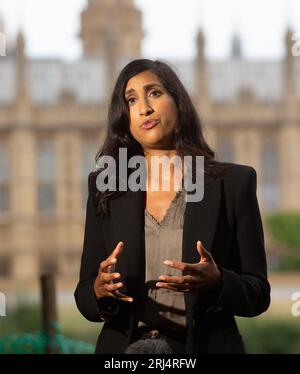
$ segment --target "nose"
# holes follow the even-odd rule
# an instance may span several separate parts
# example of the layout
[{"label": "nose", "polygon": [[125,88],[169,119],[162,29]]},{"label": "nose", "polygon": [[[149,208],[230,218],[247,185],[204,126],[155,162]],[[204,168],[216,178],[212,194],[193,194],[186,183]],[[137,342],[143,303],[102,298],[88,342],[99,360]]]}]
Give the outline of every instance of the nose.
[{"label": "nose", "polygon": [[147,102],[147,98],[146,98],[140,101],[140,113],[142,116],[146,116],[153,113],[154,111],[154,109],[150,106],[148,100]]}]

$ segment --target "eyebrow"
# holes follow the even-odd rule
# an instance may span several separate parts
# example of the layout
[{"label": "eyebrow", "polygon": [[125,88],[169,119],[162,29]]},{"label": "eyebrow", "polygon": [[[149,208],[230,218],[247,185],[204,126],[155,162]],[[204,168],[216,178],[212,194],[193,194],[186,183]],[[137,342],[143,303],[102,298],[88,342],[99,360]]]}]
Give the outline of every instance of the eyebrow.
[{"label": "eyebrow", "polygon": [[[157,83],[151,83],[146,85],[145,86],[144,84],[143,89],[146,91],[150,89],[151,88],[155,87],[159,87],[163,88],[163,86]],[[134,92],[136,91],[132,88],[128,90],[125,93],[125,97]]]}]

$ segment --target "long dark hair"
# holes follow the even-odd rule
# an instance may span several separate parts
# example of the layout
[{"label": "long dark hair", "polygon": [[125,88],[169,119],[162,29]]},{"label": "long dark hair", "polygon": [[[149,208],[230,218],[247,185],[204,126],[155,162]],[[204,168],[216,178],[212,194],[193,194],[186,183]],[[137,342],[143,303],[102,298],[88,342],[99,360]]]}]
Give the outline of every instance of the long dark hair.
[{"label": "long dark hair", "polygon": [[[119,75],[113,90],[108,112],[108,125],[106,137],[103,145],[96,156],[96,164],[102,156],[112,156],[117,162],[119,154],[119,148],[126,148],[128,157],[136,155],[144,155],[143,150],[141,145],[135,140],[130,131],[129,110],[124,94],[127,83],[131,78],[140,73],[146,71],[150,71],[154,73],[174,100],[178,109],[178,125],[175,131],[174,138],[174,148],[180,157],[187,156],[204,156],[204,172],[212,176],[218,175],[227,164],[221,163],[215,160],[215,153],[206,142],[204,138],[200,119],[189,95],[177,75],[169,65],[158,60],[154,61],[149,59],[136,59],[127,64],[122,70]],[[109,199],[116,197],[125,192],[115,191],[108,191],[102,192],[98,191],[95,196],[95,200],[99,213],[108,214],[109,210],[108,205]]]}]

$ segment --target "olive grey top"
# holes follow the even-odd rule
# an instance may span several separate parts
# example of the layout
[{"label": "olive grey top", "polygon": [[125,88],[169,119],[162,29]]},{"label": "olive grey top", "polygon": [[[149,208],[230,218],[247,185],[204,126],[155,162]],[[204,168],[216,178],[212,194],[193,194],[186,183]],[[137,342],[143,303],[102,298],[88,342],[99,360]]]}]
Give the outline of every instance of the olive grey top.
[{"label": "olive grey top", "polygon": [[184,217],[186,203],[184,190],[180,190],[176,194],[171,203],[163,219],[159,223],[145,208],[145,246],[146,268],[146,277],[145,281],[149,288],[147,301],[141,321],[154,327],[162,326],[171,328],[179,325],[185,327],[186,323],[185,314],[184,293],[155,287],[155,283],[157,282],[160,275],[181,275],[182,271],[171,268],[164,264],[164,260],[169,260],[182,261],[182,240]]}]

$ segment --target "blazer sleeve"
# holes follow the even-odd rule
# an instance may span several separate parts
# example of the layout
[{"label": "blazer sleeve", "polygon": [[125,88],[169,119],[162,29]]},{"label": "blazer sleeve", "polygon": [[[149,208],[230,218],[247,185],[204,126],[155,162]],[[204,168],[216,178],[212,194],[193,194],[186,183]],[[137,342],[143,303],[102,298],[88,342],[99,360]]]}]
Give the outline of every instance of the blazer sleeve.
[{"label": "blazer sleeve", "polygon": [[237,188],[235,196],[236,238],[241,265],[238,272],[219,266],[222,274],[223,287],[215,305],[209,309],[213,311],[219,311],[223,310],[238,316],[249,317],[256,316],[262,313],[268,309],[270,302],[270,286],[267,277],[267,268],[265,251],[263,230],[259,208],[256,195],[257,179],[256,173],[254,169],[250,167],[243,167],[243,171],[235,181]]},{"label": "blazer sleeve", "polygon": [[80,277],[74,295],[77,307],[83,316],[87,319],[94,322],[101,322],[109,319],[109,317],[115,315],[117,310],[114,304],[114,300],[106,300],[114,298],[102,298],[97,300],[93,287],[96,276],[97,276],[100,263],[108,257],[105,248],[105,244],[102,231],[102,220],[99,215],[96,215],[96,208],[93,203],[96,190],[96,178],[95,173],[90,173],[88,180],[88,188],[89,192],[88,196],[86,212],[85,229],[84,233],[83,250],[81,258]]}]

